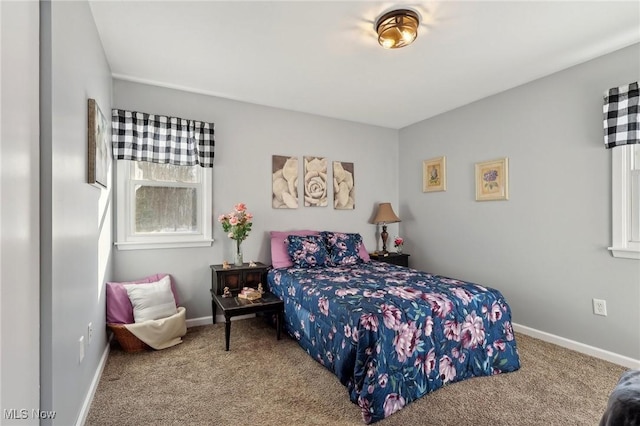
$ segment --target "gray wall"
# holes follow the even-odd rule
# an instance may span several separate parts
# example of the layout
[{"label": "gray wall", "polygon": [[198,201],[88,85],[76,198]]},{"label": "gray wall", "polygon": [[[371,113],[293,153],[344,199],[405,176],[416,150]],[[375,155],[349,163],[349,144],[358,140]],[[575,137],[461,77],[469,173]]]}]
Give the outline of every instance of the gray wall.
[{"label": "gray wall", "polygon": [[[209,289],[211,280],[209,265],[232,259],[232,241],[226,237],[216,219],[219,214],[229,212],[236,203],[245,202],[254,216],[253,232],[243,243],[244,259],[270,263],[269,230],[312,229],[360,232],[368,249],[376,248],[376,226],[368,223],[378,202],[390,201],[401,216],[402,212],[398,207],[398,131],[304,114],[136,83],[114,80],[114,107],[132,110],[214,122],[216,127],[216,152],[213,181],[214,242],[211,248],[124,251],[114,250],[115,276],[116,280],[128,280],[159,272],[171,273],[177,281],[179,296],[190,319],[211,316]],[[271,155],[310,156],[324,156],[330,161],[345,161],[355,163],[356,209],[351,211],[335,211],[331,205],[322,208],[272,209],[271,204]],[[389,234],[395,235],[398,224],[389,226]]]},{"label": "gray wall", "polygon": [[[605,90],[637,80],[640,73],[640,48],[638,44],[416,124],[401,130],[399,167],[401,227],[415,266],[440,274],[473,281],[500,289],[512,306],[514,321],[519,324],[636,359],[640,359],[640,266],[637,261],[613,258],[606,249],[611,243],[611,152],[603,148],[602,97]],[[502,157],[509,157],[510,201],[476,202],[474,192],[474,163]],[[421,193],[422,160],[443,155],[447,157],[447,192]],[[592,298],[606,299],[608,317],[592,315]]]},{"label": "gray wall", "polygon": [[[106,213],[106,233],[101,233],[109,248],[111,215],[108,209],[109,191],[87,184],[87,98],[94,98],[108,118],[111,107],[111,75],[88,3],[76,2],[41,2],[41,221],[42,225],[41,246],[41,335],[42,343],[41,366],[41,409],[57,411],[54,424],[70,425],[82,418],[85,402],[107,344],[105,324],[105,303],[103,281],[111,278],[110,248],[103,255],[103,260],[99,261],[100,219]],[[79,363],[79,339],[83,335],[85,340],[85,359]],[[90,322],[94,325],[93,340],[88,344],[87,327]]]},{"label": "gray wall", "polygon": [[[37,2],[0,2],[0,61],[2,65],[1,79],[2,97],[0,111],[0,194],[2,202],[0,210],[0,410],[38,408],[39,400],[39,293],[38,160],[39,128],[38,123],[38,94],[39,90],[38,31],[39,10]],[[38,424],[37,419],[15,420],[2,419],[1,424]]]}]

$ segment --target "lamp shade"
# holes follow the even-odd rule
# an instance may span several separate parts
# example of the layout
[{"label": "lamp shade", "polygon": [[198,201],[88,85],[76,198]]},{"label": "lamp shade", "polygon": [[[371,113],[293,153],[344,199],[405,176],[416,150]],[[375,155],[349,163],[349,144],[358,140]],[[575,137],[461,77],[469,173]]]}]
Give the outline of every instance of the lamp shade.
[{"label": "lamp shade", "polygon": [[379,203],[375,218],[373,219],[373,223],[378,224],[395,223],[402,221],[398,217],[394,212],[390,202]]}]

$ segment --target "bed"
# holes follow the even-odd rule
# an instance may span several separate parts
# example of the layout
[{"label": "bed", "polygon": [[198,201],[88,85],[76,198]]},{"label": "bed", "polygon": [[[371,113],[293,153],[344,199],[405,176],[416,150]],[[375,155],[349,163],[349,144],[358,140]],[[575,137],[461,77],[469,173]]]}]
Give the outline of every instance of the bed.
[{"label": "bed", "polygon": [[514,371],[521,367],[512,327],[510,307],[498,290],[475,284],[368,259],[358,234],[323,232],[316,235],[289,235],[282,240],[291,260],[290,264],[275,262],[274,240],[272,232],[272,255],[273,267],[268,273],[268,286],[285,304],[285,328],[313,358],[335,374],[348,391],[351,401],[359,405],[364,423],[373,423],[391,415],[413,401],[448,384],[474,377]]}]

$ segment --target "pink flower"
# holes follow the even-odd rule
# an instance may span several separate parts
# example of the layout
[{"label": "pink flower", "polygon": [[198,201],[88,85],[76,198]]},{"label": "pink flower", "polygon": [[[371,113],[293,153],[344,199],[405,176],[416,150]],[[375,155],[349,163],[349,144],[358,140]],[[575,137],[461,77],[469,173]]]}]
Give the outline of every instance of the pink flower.
[{"label": "pink flower", "polygon": [[382,304],[381,308],[383,316],[383,321],[386,327],[390,329],[395,330],[400,326],[402,314],[400,310],[396,307],[392,305]]},{"label": "pink flower", "polygon": [[431,306],[432,311],[433,315],[443,318],[453,309],[453,304],[450,300],[440,294],[436,294],[422,293],[422,299],[428,302]]},{"label": "pink flower", "polygon": [[383,388],[387,385],[389,378],[387,373],[386,373],[379,375],[378,380],[379,385]]},{"label": "pink flower", "polygon": [[329,302],[327,298],[323,296],[319,298],[318,305],[321,313],[327,316],[329,315]]},{"label": "pink flower", "polygon": [[459,287],[455,287],[452,292],[462,301],[464,305],[468,305],[471,301],[472,297],[470,293],[464,289]]},{"label": "pink flower", "polygon": [[251,231],[252,225],[251,220],[254,216],[246,210],[246,205],[243,203],[239,203],[234,206],[235,210],[225,215],[218,216],[218,220],[221,224],[223,229],[231,239],[236,240],[238,244],[246,239]]},{"label": "pink flower", "polygon": [[424,335],[426,336],[430,336],[432,332],[433,324],[433,320],[431,316],[428,316],[425,321],[424,328]]},{"label": "pink flower", "polygon": [[384,410],[384,416],[385,418],[391,415],[399,410],[403,408],[406,403],[404,398],[402,396],[394,393],[388,395],[385,399],[383,406]]},{"label": "pink flower", "polygon": [[347,324],[348,325],[344,325],[344,334],[346,338],[350,338],[351,336],[351,327]]},{"label": "pink flower", "polygon": [[416,328],[414,321],[409,321],[406,323],[401,324],[394,339],[395,350],[400,362],[405,362],[408,357],[411,357],[416,349],[421,343],[420,337],[422,333],[422,330]]},{"label": "pink flower", "polygon": [[454,365],[452,361],[449,357],[445,355],[440,359],[439,364],[440,377],[444,383],[448,382],[452,380],[456,377],[456,370]]},{"label": "pink flower", "polygon": [[494,323],[502,318],[502,310],[500,306],[496,301],[492,305],[490,315],[489,317],[491,322],[495,322]]},{"label": "pink flower", "polygon": [[377,316],[374,315],[370,313],[365,313],[367,314],[362,314],[360,318],[360,322],[363,327],[368,330],[372,330],[377,333],[378,328],[378,324],[379,324]]},{"label": "pink flower", "polygon": [[444,323],[444,333],[445,337],[449,340],[458,341],[460,340],[460,325],[457,321],[451,320],[446,320]]},{"label": "pink flower", "polygon": [[376,290],[375,292],[370,291],[372,290],[366,289],[368,290],[364,290],[363,295],[364,297],[373,298],[383,298],[385,294],[384,291],[380,290]]},{"label": "pink flower", "polygon": [[474,348],[484,343],[485,339],[485,332],[482,318],[476,315],[475,310],[471,314],[467,315],[461,329],[461,341],[464,348]]},{"label": "pink flower", "polygon": [[397,286],[399,287],[389,287],[387,290],[388,293],[402,298],[406,300],[414,300],[421,296],[422,292],[411,287]]}]

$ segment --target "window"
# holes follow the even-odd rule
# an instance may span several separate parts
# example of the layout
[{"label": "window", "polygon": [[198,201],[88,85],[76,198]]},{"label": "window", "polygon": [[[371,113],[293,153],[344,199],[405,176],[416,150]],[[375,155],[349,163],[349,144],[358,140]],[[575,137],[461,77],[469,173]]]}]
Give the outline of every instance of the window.
[{"label": "window", "polygon": [[139,161],[118,160],[117,165],[117,245],[120,250],[137,249],[210,246],[212,241],[212,213],[211,208],[212,174],[211,169],[198,166],[180,166]]},{"label": "window", "polygon": [[609,247],[614,257],[640,259],[640,145],[636,144],[616,147],[612,149],[612,232],[613,238],[612,247]]}]

